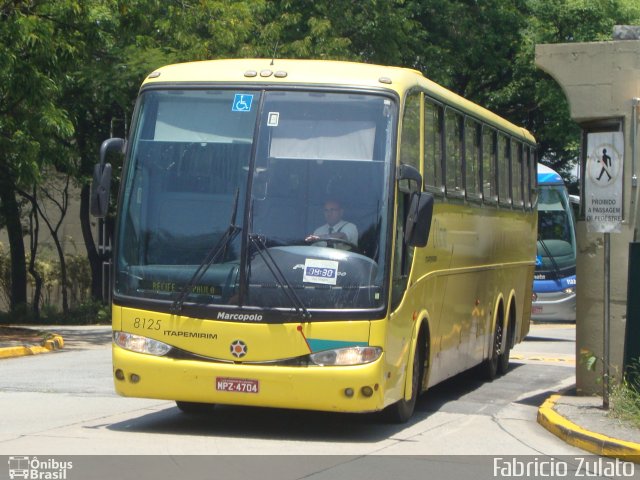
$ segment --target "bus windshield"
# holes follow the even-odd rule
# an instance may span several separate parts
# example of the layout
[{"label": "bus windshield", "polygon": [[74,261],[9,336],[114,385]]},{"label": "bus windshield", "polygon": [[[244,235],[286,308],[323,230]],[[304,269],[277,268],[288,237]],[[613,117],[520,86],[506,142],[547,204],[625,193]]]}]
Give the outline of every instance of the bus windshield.
[{"label": "bus windshield", "polygon": [[397,106],[394,98],[366,93],[311,91],[272,91],[216,89],[152,90],[144,91],[139,102],[122,189],[119,218],[115,283],[115,296],[153,302],[155,309],[164,310],[180,296],[183,303],[207,307],[236,306],[276,309],[380,309],[384,306],[389,203]]},{"label": "bus windshield", "polygon": [[540,273],[551,279],[576,273],[575,272],[576,250],[575,235],[573,224],[571,207],[564,186],[540,186],[538,206],[538,242],[537,251],[538,259],[536,267],[537,279]]}]

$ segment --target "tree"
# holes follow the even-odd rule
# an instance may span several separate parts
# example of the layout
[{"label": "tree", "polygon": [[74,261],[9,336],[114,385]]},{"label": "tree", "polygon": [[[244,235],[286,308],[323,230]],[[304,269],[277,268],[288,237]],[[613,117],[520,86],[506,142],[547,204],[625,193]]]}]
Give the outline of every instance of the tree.
[{"label": "tree", "polygon": [[[609,39],[614,24],[640,22],[640,4],[635,0],[364,0],[357,2],[350,0],[186,0],[167,2],[163,0],[18,0],[0,4],[0,224],[7,227],[11,257],[11,308],[26,303],[26,274],[21,204],[15,192],[35,192],[44,171],[51,167],[74,178],[81,190],[81,223],[93,274],[92,294],[100,297],[102,258],[97,249],[88,208],[90,178],[102,140],[112,135],[126,137],[138,87],[146,75],[161,65],[181,61],[248,56],[353,60],[417,68],[437,82],[531,130],[539,140],[541,158],[564,173],[578,154],[579,129],[570,119],[566,99],[554,81],[534,67],[535,44]],[[121,172],[116,168],[114,191]]]},{"label": "tree", "polygon": [[[145,34],[154,31],[153,20],[162,14],[161,5],[165,2],[143,1],[121,3],[114,0],[89,0],[81,3],[70,27],[75,35],[75,51],[74,62],[61,82],[61,87],[64,93],[62,101],[74,127],[73,144],[75,155],[78,160],[75,180],[80,189],[80,220],[82,233],[92,274],[91,295],[98,300],[102,295],[102,264],[106,257],[98,249],[89,212],[89,197],[93,168],[98,159],[99,148],[102,141],[111,136],[126,137],[128,118],[132,112],[136,92],[139,87],[140,79],[166,60]],[[114,192],[118,183],[114,182]]]},{"label": "tree", "polygon": [[15,310],[27,304],[25,254],[23,240],[23,229],[20,218],[21,212],[16,196],[16,189],[27,187],[38,181],[40,170],[43,164],[59,160],[45,155],[49,151],[57,149],[55,143],[68,139],[72,129],[65,112],[57,104],[60,92],[55,80],[64,62],[72,53],[72,49],[61,34],[61,25],[54,20],[58,10],[73,9],[72,2],[57,2],[53,4],[19,1],[0,5],[0,111],[0,211],[8,231],[11,262],[11,309]]},{"label": "tree", "polygon": [[[51,180],[45,183],[41,183],[39,188],[34,187],[32,195],[19,189],[18,193],[27,199],[31,204],[33,210],[32,214],[36,216],[35,228],[31,229],[32,238],[30,243],[31,256],[29,270],[36,280],[36,290],[34,298],[34,313],[38,316],[39,289],[42,281],[35,269],[35,260],[37,249],[37,238],[39,227],[38,216],[42,218],[45,223],[54,242],[60,265],[60,280],[62,299],[62,306],[64,315],[69,314],[68,289],[68,281],[65,254],[59,232],[66,216],[69,204],[69,194],[70,174],[66,174],[64,179],[57,178],[53,174]],[[54,214],[48,213],[45,204],[38,200],[38,191],[58,211]]]},{"label": "tree", "polygon": [[640,4],[635,0],[574,0],[570,2],[558,0],[529,0],[530,14],[524,34],[523,53],[518,62],[520,81],[532,87],[532,102],[537,106],[532,112],[530,127],[536,133],[541,145],[541,158],[553,168],[560,172],[568,182],[572,167],[579,156],[580,141],[579,128],[570,117],[569,108],[566,97],[557,84],[552,78],[534,67],[534,44],[603,41],[611,39],[614,24],[638,24],[640,20]]},{"label": "tree", "polygon": [[421,25],[417,40],[420,45],[415,66],[435,81],[518,124],[524,126],[534,133],[539,143],[538,153],[540,158],[562,173],[568,180],[568,174],[579,153],[579,128],[570,118],[567,100],[556,82],[535,67],[535,44],[542,43],[593,41],[610,39],[614,24],[637,23],[640,19],[640,4],[633,0],[487,0],[417,0],[408,2],[407,8],[415,13],[413,17]]}]

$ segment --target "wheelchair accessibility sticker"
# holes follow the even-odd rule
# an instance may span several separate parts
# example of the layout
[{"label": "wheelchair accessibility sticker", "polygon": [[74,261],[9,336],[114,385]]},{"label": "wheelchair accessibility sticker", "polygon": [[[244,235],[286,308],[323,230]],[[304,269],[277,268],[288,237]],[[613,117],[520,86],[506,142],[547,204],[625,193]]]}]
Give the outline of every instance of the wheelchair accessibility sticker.
[{"label": "wheelchair accessibility sticker", "polygon": [[235,94],[232,109],[233,112],[247,112],[251,111],[251,108],[254,94]]}]

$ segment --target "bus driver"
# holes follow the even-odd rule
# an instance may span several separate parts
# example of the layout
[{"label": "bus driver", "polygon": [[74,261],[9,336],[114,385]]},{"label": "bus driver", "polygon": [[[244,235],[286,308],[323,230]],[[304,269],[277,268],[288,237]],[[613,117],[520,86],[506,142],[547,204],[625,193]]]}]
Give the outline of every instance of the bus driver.
[{"label": "bus driver", "polygon": [[[318,228],[310,235],[306,237],[305,241],[320,246],[326,246],[346,250],[350,250],[358,246],[358,234],[357,227],[353,224],[342,219],[344,211],[341,205],[337,200],[332,199],[325,202],[323,211],[326,223]],[[321,241],[324,239],[334,239],[337,241],[331,242]]]}]

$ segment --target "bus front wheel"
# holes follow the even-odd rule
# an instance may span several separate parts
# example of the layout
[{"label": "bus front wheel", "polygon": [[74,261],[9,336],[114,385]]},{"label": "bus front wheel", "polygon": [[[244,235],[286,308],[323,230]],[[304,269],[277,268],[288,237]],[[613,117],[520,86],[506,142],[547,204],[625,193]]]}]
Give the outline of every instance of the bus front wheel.
[{"label": "bus front wheel", "polygon": [[385,411],[388,420],[394,423],[405,423],[410,419],[414,412],[417,400],[420,393],[424,368],[425,350],[422,335],[418,341],[413,361],[412,368],[411,396],[409,400],[403,397],[402,399],[386,408]]}]

